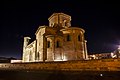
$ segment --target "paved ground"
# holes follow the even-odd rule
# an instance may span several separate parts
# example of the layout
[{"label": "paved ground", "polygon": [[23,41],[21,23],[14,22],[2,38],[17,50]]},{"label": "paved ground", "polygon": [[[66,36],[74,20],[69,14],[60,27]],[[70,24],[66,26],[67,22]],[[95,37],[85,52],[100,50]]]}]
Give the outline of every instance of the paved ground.
[{"label": "paved ground", "polygon": [[77,72],[72,72],[68,71],[70,72],[55,71],[8,71],[0,70],[0,80],[120,80],[120,72],[92,72],[94,71],[89,72],[85,71]]}]

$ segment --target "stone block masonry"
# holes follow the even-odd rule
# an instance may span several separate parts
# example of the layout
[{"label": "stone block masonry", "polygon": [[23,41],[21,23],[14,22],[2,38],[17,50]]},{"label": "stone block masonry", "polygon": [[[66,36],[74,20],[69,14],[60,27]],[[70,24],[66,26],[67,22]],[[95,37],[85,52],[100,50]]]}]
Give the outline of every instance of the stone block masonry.
[{"label": "stone block masonry", "polygon": [[1,63],[0,66],[0,70],[54,70],[69,71],[120,71],[120,59],[103,59],[99,60],[85,60],[77,61],[79,60],[73,61],[63,61],[59,62],[61,61],[51,62],[33,62],[29,63],[31,62],[27,63]]}]

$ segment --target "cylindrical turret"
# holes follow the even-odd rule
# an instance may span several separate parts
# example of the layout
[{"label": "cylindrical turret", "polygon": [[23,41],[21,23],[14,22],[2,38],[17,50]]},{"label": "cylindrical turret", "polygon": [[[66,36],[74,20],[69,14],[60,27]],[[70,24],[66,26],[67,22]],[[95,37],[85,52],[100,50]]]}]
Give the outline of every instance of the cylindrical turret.
[{"label": "cylindrical turret", "polygon": [[56,25],[59,25],[60,28],[67,28],[71,26],[71,16],[68,15],[63,13],[55,13],[53,14],[48,18],[49,22],[49,26],[52,27],[56,27]]},{"label": "cylindrical turret", "polygon": [[23,48],[25,48],[28,44],[29,43],[29,39],[32,39],[29,37],[24,37],[24,43]]},{"label": "cylindrical turret", "polygon": [[24,37],[23,50],[23,63],[24,61],[25,53],[25,49],[27,46],[29,42],[29,39],[32,39],[29,37]]}]

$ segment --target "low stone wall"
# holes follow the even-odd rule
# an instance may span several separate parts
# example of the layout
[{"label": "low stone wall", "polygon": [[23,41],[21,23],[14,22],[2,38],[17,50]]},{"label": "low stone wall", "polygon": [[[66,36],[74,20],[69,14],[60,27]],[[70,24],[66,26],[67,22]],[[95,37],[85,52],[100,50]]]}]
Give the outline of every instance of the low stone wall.
[{"label": "low stone wall", "polygon": [[61,62],[63,61],[59,62],[42,62],[26,63],[1,63],[0,66],[0,70],[57,70],[72,71],[120,71],[120,59],[103,59],[99,60],[93,60],[77,61],[65,61]]}]

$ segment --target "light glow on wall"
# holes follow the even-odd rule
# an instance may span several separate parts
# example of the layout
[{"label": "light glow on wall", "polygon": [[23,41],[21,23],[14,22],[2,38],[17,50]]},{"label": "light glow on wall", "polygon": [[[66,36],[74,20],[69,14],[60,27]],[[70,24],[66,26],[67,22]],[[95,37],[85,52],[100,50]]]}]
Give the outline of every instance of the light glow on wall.
[{"label": "light glow on wall", "polygon": [[11,63],[22,63],[22,60],[11,60]]},{"label": "light glow on wall", "polygon": [[64,54],[64,58],[63,61],[67,61],[68,60],[66,56]]},{"label": "light glow on wall", "polygon": [[56,61],[64,61],[62,60],[53,60]]},{"label": "light glow on wall", "polygon": [[114,58],[118,57],[113,53],[111,53],[111,57]]},{"label": "light glow on wall", "polygon": [[58,56],[54,61],[62,61],[61,57]]}]

